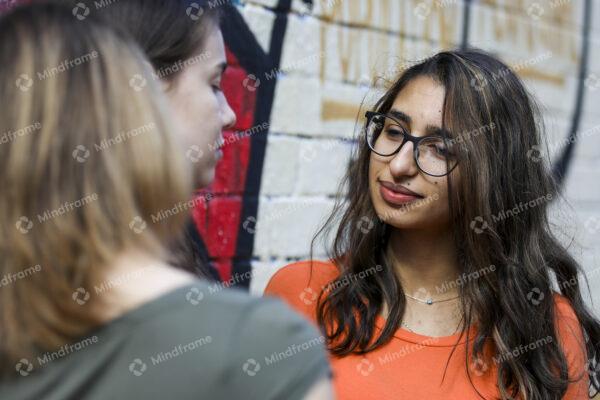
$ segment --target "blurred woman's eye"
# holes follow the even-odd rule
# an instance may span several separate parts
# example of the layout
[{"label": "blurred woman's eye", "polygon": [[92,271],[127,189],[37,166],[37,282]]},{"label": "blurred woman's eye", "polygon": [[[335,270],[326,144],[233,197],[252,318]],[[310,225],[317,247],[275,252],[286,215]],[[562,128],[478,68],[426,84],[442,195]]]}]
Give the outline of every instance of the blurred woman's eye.
[{"label": "blurred woman's eye", "polygon": [[396,128],[388,128],[386,131],[387,134],[391,136],[399,136],[404,134],[403,130]]},{"label": "blurred woman's eye", "polygon": [[406,131],[405,130],[404,128],[398,125],[394,124],[390,124],[385,127],[385,132],[387,136],[395,138],[402,137]]}]

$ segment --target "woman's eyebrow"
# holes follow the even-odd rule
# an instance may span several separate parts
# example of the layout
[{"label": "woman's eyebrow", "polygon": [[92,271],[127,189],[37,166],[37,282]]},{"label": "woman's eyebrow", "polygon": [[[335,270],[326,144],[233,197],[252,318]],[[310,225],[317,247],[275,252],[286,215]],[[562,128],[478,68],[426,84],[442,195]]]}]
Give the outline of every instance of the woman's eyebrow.
[{"label": "woman's eyebrow", "polygon": [[[447,130],[438,126],[432,125],[427,125],[425,128],[425,135],[428,136],[438,135],[439,136],[450,136],[450,132]],[[391,109],[387,114],[397,119],[406,123],[410,126],[412,119],[409,115],[397,109]]]},{"label": "woman's eyebrow", "polygon": [[438,136],[451,137],[450,131],[446,129],[436,126],[431,125],[427,125],[425,131],[426,136]]},{"label": "woman's eyebrow", "polygon": [[391,109],[387,114],[391,116],[410,125],[412,120],[410,116],[409,116],[405,113],[397,109]]}]

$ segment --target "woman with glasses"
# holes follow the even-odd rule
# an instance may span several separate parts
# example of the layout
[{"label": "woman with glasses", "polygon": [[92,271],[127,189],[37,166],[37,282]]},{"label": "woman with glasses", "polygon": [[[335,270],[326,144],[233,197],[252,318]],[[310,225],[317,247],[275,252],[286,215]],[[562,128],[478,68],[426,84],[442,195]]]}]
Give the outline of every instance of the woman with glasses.
[{"label": "woman with glasses", "polygon": [[548,203],[558,195],[546,163],[530,155],[543,138],[535,105],[517,76],[504,63],[481,51],[444,51],[404,71],[368,113],[337,207],[315,238],[334,232],[328,261],[311,260],[287,265],[274,275],[264,293],[280,296],[316,323],[325,333],[334,372],[336,390],[340,399],[521,399],[526,400],[581,399],[598,390],[597,357],[600,347],[600,324],[584,304],[579,286],[580,267],[551,232],[548,220]]}]

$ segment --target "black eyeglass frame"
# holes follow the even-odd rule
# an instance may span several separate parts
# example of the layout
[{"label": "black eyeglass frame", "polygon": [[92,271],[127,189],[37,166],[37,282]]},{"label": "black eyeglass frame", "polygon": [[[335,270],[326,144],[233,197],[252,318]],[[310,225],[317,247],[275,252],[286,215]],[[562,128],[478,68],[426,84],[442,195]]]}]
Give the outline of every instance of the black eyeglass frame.
[{"label": "black eyeglass frame", "polygon": [[[372,122],[373,118],[378,117],[388,118],[394,121],[401,126],[402,122],[390,115],[384,113],[371,111],[368,111],[364,114],[367,120],[365,128],[365,140],[370,150],[376,154],[385,157],[390,157],[395,155],[400,152],[400,151],[406,142],[413,142],[413,158],[419,170],[430,176],[437,177],[442,177],[448,175],[455,169],[458,164],[458,159],[456,162],[446,173],[439,175],[432,174],[426,171],[419,165],[418,158],[418,147],[420,142],[426,139],[435,138],[440,138],[446,143],[449,138],[441,135],[430,135],[418,137],[412,135],[404,129],[403,134],[403,138],[402,142],[396,150],[389,154],[383,154],[376,151],[371,144],[368,137],[368,131],[369,133],[368,125]],[[448,162],[447,158],[445,162]]]}]

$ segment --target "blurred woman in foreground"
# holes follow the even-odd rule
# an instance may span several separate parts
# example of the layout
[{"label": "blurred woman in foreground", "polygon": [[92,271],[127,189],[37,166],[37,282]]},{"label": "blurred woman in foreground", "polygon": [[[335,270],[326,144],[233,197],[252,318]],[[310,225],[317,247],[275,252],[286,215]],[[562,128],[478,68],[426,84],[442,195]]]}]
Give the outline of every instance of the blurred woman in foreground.
[{"label": "blurred woman in foreground", "polygon": [[[278,302],[253,300],[235,292],[221,291],[168,264],[167,241],[183,228],[186,212],[160,221],[153,216],[191,198],[194,175],[184,157],[186,144],[168,116],[168,103],[155,83],[147,60],[133,41],[90,16],[82,25],[69,8],[50,3],[21,7],[0,18],[0,132],[6,132],[7,142],[0,145],[0,231],[0,274],[3,278],[0,293],[0,399],[93,399],[124,398],[231,399],[240,397],[258,399],[331,399],[326,362],[320,335]],[[293,357],[276,357],[284,351],[300,347]]]}]

